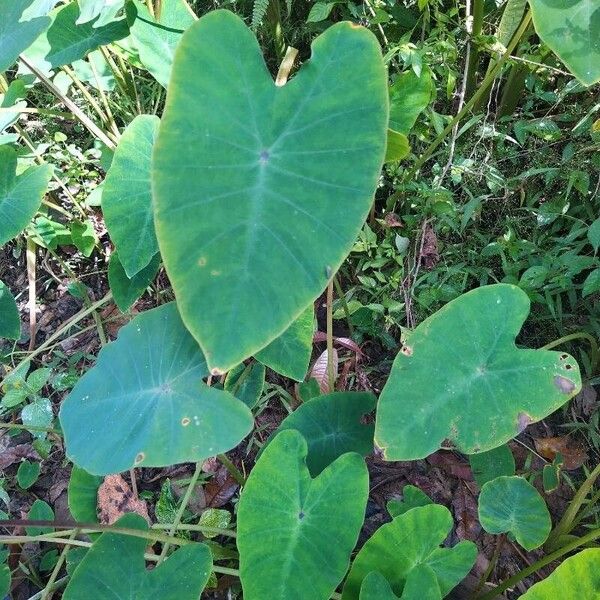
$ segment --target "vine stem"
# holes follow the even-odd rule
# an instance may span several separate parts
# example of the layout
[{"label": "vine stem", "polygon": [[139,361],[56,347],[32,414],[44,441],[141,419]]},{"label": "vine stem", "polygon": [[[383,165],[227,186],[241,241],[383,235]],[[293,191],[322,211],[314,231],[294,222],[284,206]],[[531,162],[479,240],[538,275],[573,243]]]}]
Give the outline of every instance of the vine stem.
[{"label": "vine stem", "polygon": [[532,18],[530,9],[528,11],[508,46],[506,50],[490,72],[486,76],[477,90],[469,100],[440,134],[436,138],[416,162],[407,174],[406,179],[412,179],[416,173],[431,157],[435,151],[453,129],[455,125],[463,119],[463,118],[486,92],[493,82],[506,61],[508,60],[528,26]]},{"label": "vine stem", "polygon": [[545,566],[557,560],[572,551],[591,542],[600,537],[600,528],[567,544],[544,557],[500,584],[486,594],[479,596],[477,600],[490,600],[496,597],[522,580],[526,577],[533,574]]},{"label": "vine stem", "polygon": [[[65,545],[46,585],[42,591],[40,596],[41,600],[48,600],[51,596],[54,589],[55,583],[62,566],[66,559],[69,546]],[[70,540],[73,540],[79,534],[78,530],[74,530],[69,537]]]},{"label": "vine stem", "polygon": [[[183,516],[184,512],[188,505],[197,482],[202,470],[202,462],[196,463],[196,467],[177,512],[172,527],[169,531],[170,536],[174,536]],[[163,545],[159,558],[158,565],[162,562],[166,556],[170,546],[169,541]]]},{"label": "vine stem", "polygon": [[338,296],[342,303],[342,307],[346,318],[349,331],[350,337],[353,337],[354,329],[351,320],[351,316],[347,301],[338,278],[337,276],[333,276],[333,281],[335,286],[335,290]]}]

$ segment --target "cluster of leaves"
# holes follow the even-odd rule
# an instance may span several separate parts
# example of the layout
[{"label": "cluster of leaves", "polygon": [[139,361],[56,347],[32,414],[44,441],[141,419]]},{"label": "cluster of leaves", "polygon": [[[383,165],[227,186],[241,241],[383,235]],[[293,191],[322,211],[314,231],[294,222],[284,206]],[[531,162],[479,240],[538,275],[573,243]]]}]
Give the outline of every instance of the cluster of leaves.
[{"label": "cluster of leaves", "polygon": [[[324,31],[312,43],[310,57],[288,83],[284,66],[274,83],[254,33],[233,13],[217,9],[197,19],[185,0],[72,1],[18,0],[0,7],[0,71],[19,69],[10,85],[3,79],[3,130],[16,124],[28,87],[40,82],[66,105],[93,136],[108,176],[96,189],[114,250],[108,269],[108,281],[117,306],[126,313],[165,267],[176,299],[133,317],[61,403],[59,421],[68,457],[74,464],[68,498],[75,519],[95,522],[94,503],[102,477],[138,467],[161,467],[205,460],[235,448],[253,429],[267,369],[301,383],[306,378],[312,349],[314,302],[352,251],[361,256],[356,279],[373,294],[367,302],[340,301],[337,313],[353,322],[375,311],[394,319],[401,308],[393,290],[417,275],[430,228],[423,227],[420,253],[408,276],[387,277],[382,268],[404,269],[410,239],[393,231],[401,223],[391,210],[398,201],[408,209],[403,221],[437,218],[449,234],[462,235],[490,197],[480,192],[458,210],[443,183],[447,171],[458,186],[476,169],[473,157],[453,156],[433,187],[417,180],[401,165],[427,138],[417,120],[426,109],[440,136],[451,122],[429,109],[437,79],[453,51],[441,48],[442,64],[422,60],[441,49],[401,42],[384,56],[372,32],[348,22],[328,23],[334,15],[360,17],[353,3],[315,3],[306,17],[307,31]],[[543,498],[506,457],[506,442],[555,411],[581,390],[579,366],[569,354],[520,348],[514,344],[534,301],[553,306],[583,273],[582,300],[600,290],[598,259],[585,253],[600,246],[600,221],[585,206],[561,250],[525,267],[523,255],[532,248],[509,232],[486,245],[486,257],[501,257],[504,282],[466,292],[466,282],[449,290],[428,272],[420,289],[436,284],[429,298],[415,295],[427,311],[452,300],[405,334],[380,396],[357,392],[310,393],[266,441],[242,490],[237,508],[236,550],[175,534],[186,506],[173,510],[167,485],[157,506],[157,517],[173,530],[163,537],[140,516],[127,514],[72,558],[64,598],[198,598],[215,571],[239,575],[245,599],[330,598],[341,585],[342,600],[444,598],[474,566],[478,550],[470,541],[442,547],[453,525],[450,511],[414,490],[389,508],[391,518],[354,554],[368,499],[369,479],[365,458],[377,446],[386,461],[417,460],[446,447],[468,455],[480,478],[479,519],[487,533],[508,535],[528,551],[550,543],[561,549],[575,517],[554,529]],[[67,228],[48,216],[47,188],[60,183],[60,171],[15,143],[29,138],[18,129],[0,144],[0,245],[27,231],[29,242],[52,250],[73,243],[85,257],[93,252],[98,240],[88,220],[76,220]],[[580,45],[556,30],[567,12],[553,1],[531,2],[535,30],[584,85],[598,81],[597,19],[580,10],[577,25],[589,34]],[[48,452],[47,433],[54,421],[51,400],[40,395],[52,373],[25,362],[4,379],[2,407],[35,434],[38,452]],[[591,548],[567,560],[551,577],[529,589],[524,598],[548,598],[560,586],[593,598],[600,586],[597,574],[585,568],[598,554]],[[591,179],[579,171],[570,174],[566,195],[549,206],[532,197],[525,206],[552,235],[572,195],[589,196]],[[132,72],[116,63],[147,71],[166,96],[164,111],[143,111]],[[555,121],[529,119],[511,124],[517,144],[562,135]],[[20,321],[16,301],[0,282],[0,337],[20,339]],[[393,185],[383,221],[390,227],[383,244],[365,221],[375,195]],[[104,103],[95,109],[105,128],[100,128],[65,92],[73,84],[93,100],[82,81],[90,83]],[[124,118],[122,135],[104,92],[118,87],[127,92],[136,118]],[[372,27],[406,28],[409,12],[373,10]],[[228,535],[229,516],[211,513],[195,527],[206,535]],[[39,464],[23,461],[16,476],[21,489],[32,487],[39,476]],[[483,176],[489,193],[518,187],[491,168]],[[146,571],[144,550],[150,540],[165,543],[156,568]],[[273,10],[276,25],[283,11],[261,1],[254,6],[254,29]],[[38,499],[29,512],[29,520],[55,520],[52,507]],[[442,20],[439,6],[420,3],[419,10]],[[29,537],[44,536],[52,527],[29,525]],[[389,85],[386,63],[404,63]],[[489,137],[513,144],[510,133],[492,131]],[[480,124],[475,116],[453,138]],[[63,562],[55,555],[53,584]],[[587,359],[588,372],[597,366],[593,351]],[[217,564],[239,560],[239,571]],[[4,589],[10,584],[6,567],[0,573]],[[481,284],[496,280],[491,268]],[[363,422],[376,408],[375,423]],[[461,264],[448,277],[460,277]],[[169,554],[169,543],[182,546]]]}]

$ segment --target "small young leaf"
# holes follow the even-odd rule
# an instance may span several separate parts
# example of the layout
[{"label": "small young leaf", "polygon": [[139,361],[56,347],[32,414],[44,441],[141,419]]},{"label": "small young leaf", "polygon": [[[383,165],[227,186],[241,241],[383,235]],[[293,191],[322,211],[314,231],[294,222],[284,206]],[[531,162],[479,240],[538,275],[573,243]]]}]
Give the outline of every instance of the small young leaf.
[{"label": "small young leaf", "polygon": [[36,482],[39,477],[40,471],[40,466],[39,462],[31,462],[26,460],[20,463],[17,473],[17,482],[22,489],[28,489]]},{"label": "small young leaf", "polygon": [[[51,401],[47,398],[37,397],[23,408],[21,412],[21,420],[24,425],[38,428],[51,428],[54,417]],[[34,437],[42,439],[46,437],[46,432],[33,430],[31,432]]]},{"label": "small young leaf", "polygon": [[298,389],[298,393],[299,397],[302,402],[306,402],[321,395],[321,392],[319,384],[317,380],[313,378],[311,378],[306,381],[299,384]]},{"label": "small young leaf", "polygon": [[224,384],[224,389],[240,400],[251,409],[258,403],[262,393],[265,381],[265,368],[263,364],[256,362],[252,362],[247,365],[242,364],[228,372]]},{"label": "small young leaf", "polygon": [[373,451],[373,441],[374,425],[361,422],[363,417],[375,409],[376,398],[371,393],[339,392],[317,397],[299,407],[284,420],[270,439],[274,440],[279,432],[290,429],[300,432],[307,442],[308,452],[306,460],[311,476],[315,477],[340,456],[348,452],[355,452],[365,457]]},{"label": "small young leaf", "polygon": [[[144,556],[147,542],[144,538],[106,532],[99,537],[85,555],[75,570],[63,595],[64,600],[80,600],[87,598],[97,600],[113,600],[117,598],[128,598],[172,600],[198,600],[212,570],[212,559],[210,551],[206,545],[198,543],[189,544],[180,548],[169,556],[168,560],[150,571],[146,570]],[[145,520],[138,515],[128,514],[120,518],[115,525],[119,527],[137,529],[147,532],[148,526]]]},{"label": "small young leaf", "polygon": [[390,88],[390,117],[389,128],[407,136],[414,125],[419,115],[428,105],[435,89],[432,81],[430,68],[423,66],[419,77],[412,69],[400,75]]},{"label": "small young leaf", "polygon": [[283,333],[262,350],[255,354],[255,358],[276,372],[296,381],[302,381],[306,375],[311,355],[314,330],[314,309],[312,304]]},{"label": "small young leaf", "polygon": [[87,219],[85,222],[75,221],[71,224],[71,236],[74,244],[77,248],[85,257],[89,257],[93,251],[98,240],[92,225]]},{"label": "small young leaf", "polygon": [[227,392],[207,386],[202,380],[208,373],[205,360],[196,343],[184,327],[173,302],[141,314],[120,330],[118,339],[101,350],[96,365],[84,375],[61,405],[60,418],[65,437],[67,456],[91,474],[100,475],[124,471],[134,466],[163,466],[181,462],[196,462],[230,449],[238,444],[252,428],[253,418],[249,409]]},{"label": "small young leaf", "polygon": [[330,3],[320,2],[315,2],[311,8],[307,18],[307,23],[315,22],[319,22],[327,19],[336,3],[334,2]]},{"label": "small young leaf", "polygon": [[594,249],[595,253],[600,247],[600,218],[597,218],[589,227],[587,232],[587,236]]},{"label": "small young leaf", "polygon": [[[213,508],[208,508],[202,512],[200,519],[198,524],[208,527],[226,529],[231,524],[231,514],[228,510]],[[218,533],[212,533],[204,532],[203,535],[208,538],[212,538],[217,537]]]},{"label": "small young leaf", "polygon": [[[37,520],[54,521],[54,512],[50,506],[45,502],[38,499],[33,504],[28,514],[27,519],[30,520]],[[44,535],[53,531],[53,527],[35,526],[24,527],[28,536]]]},{"label": "small young leaf", "polygon": [[[434,571],[441,594],[444,598],[466,575],[474,564],[477,554],[477,548],[472,542],[462,541],[452,548],[440,548],[453,526],[452,514],[444,506],[432,504],[431,505],[414,508],[380,527],[371,537],[357,554],[345,583],[342,595],[343,600],[357,600],[363,580],[371,571],[379,571],[387,580],[395,593],[399,593],[407,583],[412,570],[418,565],[427,565]],[[418,581],[423,575],[417,574],[413,577]]]},{"label": "small young leaf", "polygon": [[16,303],[8,287],[0,280],[0,338],[15,339],[20,339],[20,317]]},{"label": "small young leaf", "polygon": [[410,145],[408,139],[405,134],[389,129],[388,130],[387,146],[386,151],[385,162],[392,162],[400,160],[406,157],[410,152]]},{"label": "small young leaf", "polygon": [[157,116],[140,115],[133,120],[121,137],[105,181],[102,197],[102,208],[108,230],[119,254],[119,259],[127,275],[131,279],[151,262],[158,252],[152,212],[152,193],[150,180],[152,151],[160,120]]},{"label": "small young leaf", "polygon": [[128,277],[121,263],[118,251],[114,251],[110,258],[108,273],[109,284],[116,304],[121,312],[126,313],[142,295],[155,278],[158,272],[160,265],[160,254],[156,254],[151,260],[149,264],[131,278]]},{"label": "small young leaf", "polygon": [[482,487],[479,499],[479,517],[482,527],[489,533],[495,534],[509,532],[523,548],[530,551],[542,545],[550,533],[551,523],[549,512],[543,499],[535,488],[523,477],[515,476],[509,477],[503,476],[488,482]]},{"label": "small young leaf", "polygon": [[510,449],[507,445],[502,445],[497,448],[477,454],[469,455],[469,461],[474,478],[480,488],[486,483],[500,476],[511,476],[515,474],[515,462],[514,457]]},{"label": "small young leaf", "polygon": [[48,165],[32,166],[20,175],[16,176],[17,158],[16,151],[11,147],[4,145],[0,147],[0,246],[8,241],[23,231],[37,212],[52,175],[52,167]]},{"label": "small young leaf", "polygon": [[245,600],[305,600],[308,589],[312,598],[329,598],[346,573],[352,551],[362,524],[368,493],[368,473],[363,459],[355,453],[344,454],[312,480],[305,463],[307,445],[301,434],[292,429],[280,433],[265,450],[251,472],[239,502],[237,543],[240,555],[240,576]]},{"label": "small young leaf", "polygon": [[583,600],[600,598],[600,570],[598,566],[600,562],[600,548],[589,548],[582,551],[564,560],[547,578],[531,587],[524,595],[520,596],[520,600],[551,600],[564,599]]},{"label": "small young leaf", "polygon": [[392,518],[399,516],[414,508],[433,504],[433,502],[428,495],[418,488],[411,485],[407,485],[402,489],[403,499],[401,500],[391,499],[386,506],[387,509]]},{"label": "small young leaf", "polygon": [[590,274],[586,278],[583,285],[582,295],[584,298],[599,291],[600,291],[600,268],[590,271]]}]

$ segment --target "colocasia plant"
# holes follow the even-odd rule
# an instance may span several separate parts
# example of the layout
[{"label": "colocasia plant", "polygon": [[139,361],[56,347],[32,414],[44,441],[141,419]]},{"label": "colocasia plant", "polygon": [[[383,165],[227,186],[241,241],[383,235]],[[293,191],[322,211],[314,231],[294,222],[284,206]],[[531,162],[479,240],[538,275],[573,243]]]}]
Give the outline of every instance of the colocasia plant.
[{"label": "colocasia plant", "polygon": [[[540,567],[599,538],[597,530],[578,538],[571,535],[575,514],[554,529],[543,497],[527,479],[518,475],[507,442],[566,403],[582,389],[579,366],[571,355],[556,350],[523,348],[515,341],[531,309],[529,296],[509,282],[481,286],[453,300],[405,334],[381,393],[320,391],[307,383],[302,403],[268,436],[247,478],[224,456],[255,430],[255,408],[265,380],[265,367],[298,383],[306,379],[313,338],[314,302],[332,282],[351,250],[371,208],[384,161],[396,161],[410,151],[406,135],[416,119],[413,75],[391,88],[378,39],[368,29],[348,21],[336,22],[314,38],[310,54],[295,71],[289,54],[273,79],[256,36],[232,11],[214,9],[198,19],[185,2],[0,0],[0,67],[14,79],[2,79],[4,116],[18,116],[18,83],[41,85],[59,97],[99,142],[110,164],[102,189],[102,211],[114,248],[107,276],[117,306],[127,312],[164,265],[175,299],[133,316],[61,403],[59,418],[67,457],[75,465],[69,488],[70,508],[80,525],[63,536],[44,506],[29,514],[31,536],[84,546],[68,565],[66,579],[57,579],[61,562],[43,597],[64,584],[64,599],[197,600],[215,573],[238,576],[244,600],[384,600],[446,597],[467,576],[478,556],[473,542],[445,543],[454,525],[451,512],[416,488],[405,488],[404,500],[389,502],[389,520],[357,547],[369,495],[369,474],[365,458],[375,452],[386,461],[414,461],[444,449],[468,455],[480,486],[479,519],[486,532],[506,536],[527,551],[546,546],[540,564],[495,588],[484,588],[482,598],[493,598]],[[600,77],[596,0],[532,0],[517,22],[470,107],[482,96],[530,23],[586,85]],[[181,509],[163,533],[136,514],[125,514],[113,526],[95,526],[94,498],[103,476],[146,467],[165,467],[180,463],[198,464]],[[127,90],[133,84],[129,70],[109,70],[127,62],[150,73],[167,91],[163,111],[138,115],[123,129],[110,117],[110,105],[97,107],[108,123],[102,129],[60,90],[55,74],[69,72],[89,53],[92,70],[104,72]],[[5,244],[29,226],[58,175],[47,163],[24,167],[26,132],[20,138],[3,136],[0,147],[0,244]],[[227,464],[242,485],[233,528],[199,524],[205,542],[178,529],[204,460],[217,456]],[[587,548],[565,560],[558,569],[523,595],[524,599],[600,598],[600,549]],[[0,282],[0,336],[16,340],[20,334],[18,309],[7,287]],[[4,393],[26,381],[27,362],[4,380]],[[235,538],[235,547],[207,539],[214,535]],[[84,245],[84,237],[72,229],[72,243]],[[326,372],[334,380],[331,345]],[[91,315],[97,306],[89,305],[80,317]],[[101,89],[100,72],[90,78]],[[14,544],[19,535],[0,540]],[[159,555],[148,551],[162,543]]]}]

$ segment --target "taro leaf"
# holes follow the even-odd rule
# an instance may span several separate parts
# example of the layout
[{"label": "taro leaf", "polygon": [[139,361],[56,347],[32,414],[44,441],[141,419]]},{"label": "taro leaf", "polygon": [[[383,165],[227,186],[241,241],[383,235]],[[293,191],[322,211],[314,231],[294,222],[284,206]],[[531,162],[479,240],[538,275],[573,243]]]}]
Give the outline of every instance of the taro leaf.
[{"label": "taro leaf", "polygon": [[79,0],[80,14],[77,20],[77,25],[95,20],[98,17],[94,24],[95,28],[105,25],[114,20],[117,14],[124,6],[126,0]]},{"label": "taro leaf", "polygon": [[518,543],[526,550],[530,551],[542,545],[549,535],[551,527],[551,519],[545,503],[537,490],[524,478],[517,476],[502,476],[488,482],[482,487],[479,499],[479,519],[484,530],[490,533],[495,534],[507,532],[513,535]]},{"label": "taro leaf", "polygon": [[410,147],[408,139],[405,134],[394,131],[390,129],[388,132],[387,145],[385,158],[385,162],[392,162],[400,160],[406,157],[410,152]]},{"label": "taro leaf", "polygon": [[86,219],[84,222],[78,221],[73,221],[71,225],[71,235],[73,243],[77,248],[85,257],[89,257],[93,251],[98,240],[95,232],[93,226],[90,221]]},{"label": "taro leaf", "polygon": [[[40,520],[45,521],[54,521],[55,517],[54,512],[50,506],[44,501],[37,499],[33,503],[27,516],[27,520],[38,521]],[[33,526],[25,527],[25,530],[28,536],[44,535],[53,531],[53,527],[39,526]]]},{"label": "taro leaf", "polygon": [[74,520],[78,522],[89,523],[93,523],[97,522],[98,490],[103,481],[102,477],[92,475],[74,464],[71,473],[68,486],[68,502],[69,510]]},{"label": "taro leaf", "polygon": [[47,16],[50,11],[58,4],[59,0],[33,0],[25,10],[22,16],[22,21],[27,21],[37,17]]},{"label": "taro leaf", "polygon": [[[363,581],[360,590],[359,600],[399,600],[398,596],[394,594],[390,585],[383,575],[377,571],[373,571],[366,576]],[[436,586],[437,584],[437,580],[435,580]]]},{"label": "taro leaf", "polygon": [[302,405],[284,419],[275,433],[290,429],[296,430],[302,434],[308,445],[307,465],[312,477],[316,476],[341,455],[348,452],[356,452],[364,457],[373,451],[373,439],[374,425],[362,423],[362,418],[375,409],[376,399],[371,393],[339,392],[320,396]]},{"label": "taro leaf", "polygon": [[[182,547],[169,556],[168,560],[148,572],[145,567],[144,554],[148,541],[143,538],[108,532],[102,534],[85,555],[75,570],[63,595],[64,600],[80,600],[87,598],[97,600],[109,600],[131,598],[143,600],[154,598],[165,600],[197,600],[205,586],[212,569],[212,558],[209,548],[203,544],[193,543]],[[148,525],[141,516],[133,514],[126,514],[118,520],[114,526],[148,531]]]},{"label": "taro leaf", "polygon": [[514,340],[528,314],[530,303],[527,294],[514,285],[498,284],[478,288],[453,300],[406,335],[404,346],[394,361],[391,374],[382,392],[378,405],[375,440],[387,460],[410,460],[424,458],[444,445],[452,444],[468,455],[491,449],[505,443],[519,433],[529,424],[542,419],[557,409],[582,388],[578,365],[570,355],[542,350],[517,349]]},{"label": "taro leaf", "polygon": [[276,87],[265,64],[257,40],[240,18],[225,10],[216,10],[199,19],[184,35],[178,47],[154,155],[153,186],[157,235],[161,252],[185,324],[203,348],[209,367],[216,374],[225,372],[266,346],[283,332],[323,290],[350,250],[371,205],[385,152],[388,105],[385,69],[377,40],[367,29],[346,22],[335,24],[313,42],[312,56],[288,84]]},{"label": "taro leaf", "polygon": [[96,365],[83,376],[62,404],[60,418],[65,437],[67,453],[70,459],[90,473],[98,475],[122,472],[134,466],[164,466],[182,462],[196,462],[230,449],[238,444],[253,426],[253,418],[247,407],[227,392],[208,387],[202,380],[208,373],[205,361],[194,340],[183,326],[174,302],[141,314],[120,330],[118,339],[101,350]]},{"label": "taro leaf", "polygon": [[124,313],[129,310],[134,303],[140,298],[146,289],[155,278],[160,266],[160,254],[157,253],[148,265],[130,279],[127,275],[120,261],[120,256],[117,250],[111,256],[109,264],[108,274],[109,284],[115,301],[120,311]]},{"label": "taro leaf", "polygon": [[280,433],[267,447],[254,467],[242,492],[238,513],[237,543],[240,556],[240,575],[245,600],[304,600],[308,597],[323,600],[328,599],[344,576],[363,521],[368,493],[368,473],[364,461],[358,454],[350,453],[341,456],[315,479],[311,479],[305,460],[308,451],[306,442],[298,431],[288,430]]},{"label": "taro leaf", "polygon": [[102,209],[110,236],[119,253],[119,259],[127,275],[131,279],[149,264],[159,251],[154,228],[152,206],[152,195],[150,177],[152,150],[160,121],[157,116],[141,115],[133,120],[121,137],[105,181],[102,197]]},{"label": "taro leaf", "polygon": [[194,23],[197,19],[195,15],[185,0],[162,0],[160,16],[157,21],[150,14],[143,2],[130,2],[127,6],[127,17],[131,27],[131,33],[132,39],[138,51],[140,61],[158,82],[166,88],[169,82],[176,47],[179,42],[184,31]]},{"label": "taro leaf", "polygon": [[23,490],[30,488],[38,480],[40,473],[40,462],[31,462],[25,459],[19,466],[16,477],[19,485]]},{"label": "taro leaf", "polygon": [[402,489],[403,499],[401,500],[391,499],[386,506],[389,514],[393,517],[395,517],[403,514],[414,508],[434,504],[430,497],[417,487],[411,485],[407,485]]},{"label": "taro leaf", "polygon": [[47,32],[37,40],[35,46],[25,55],[44,72],[74,62],[83,58],[90,52],[102,46],[124,38],[128,35],[129,29],[125,20],[114,21],[102,27],[94,27],[95,21],[78,25],[76,22],[80,14],[77,2],[71,3],[53,12],[53,21]]},{"label": "taro leaf", "polygon": [[22,175],[16,176],[17,158],[16,150],[8,146],[0,146],[0,246],[8,241],[23,231],[38,210],[52,174],[52,167],[48,165],[31,166]]},{"label": "taro leaf", "polygon": [[431,76],[431,70],[424,65],[418,77],[412,69],[400,75],[389,89],[390,103],[389,128],[406,136],[414,125],[419,115],[428,105],[432,97],[434,87]]},{"label": "taro leaf", "polygon": [[258,403],[262,393],[265,381],[265,368],[263,364],[255,362],[246,365],[242,364],[228,372],[227,376],[224,383],[224,389],[229,392],[244,403],[251,409]]},{"label": "taro leaf", "polygon": [[306,375],[311,355],[314,329],[314,308],[312,304],[284,332],[261,351],[256,354],[255,358],[268,367],[280,374],[300,382]]},{"label": "taro leaf", "polygon": [[[441,600],[442,597],[435,573],[427,564],[420,564],[410,571],[405,585],[400,600]],[[373,571],[367,575],[363,581],[360,592],[360,600],[399,600],[392,590],[390,585],[383,575],[377,571]]]},{"label": "taro leaf", "polygon": [[566,559],[547,578],[531,587],[524,595],[520,596],[520,600],[555,600],[559,599],[568,600],[600,599],[600,570],[598,566],[600,562],[600,548],[590,548],[582,551],[577,554]]},{"label": "taro leaf", "polygon": [[443,598],[464,578],[474,564],[477,554],[477,548],[472,542],[462,541],[452,548],[439,548],[448,535],[453,525],[453,519],[448,509],[440,505],[432,504],[427,506],[414,508],[379,528],[360,550],[355,559],[345,583],[342,596],[343,600],[354,600],[358,598],[363,579],[372,571],[379,571],[389,582],[394,592],[398,594],[403,588],[412,570],[419,565],[427,565],[433,569]]},{"label": "taro leaf", "polygon": [[[0,338],[14,339],[15,340],[20,338],[20,319],[18,309],[15,301],[8,287],[0,280]],[[1,149],[0,156],[1,158]]]},{"label": "taro leaf", "polygon": [[[32,44],[40,34],[48,28],[51,22],[50,18],[44,16],[21,22],[22,13],[32,4],[33,0],[3,0],[0,4],[0,72],[4,71],[17,61],[18,56]],[[0,155],[0,164],[3,159]]]},{"label": "taro leaf", "polygon": [[600,81],[600,6],[597,0],[529,0],[535,29],[538,35],[565,64],[574,75],[585,85],[589,86]]},{"label": "taro leaf", "polygon": [[16,122],[20,114],[20,109],[26,107],[27,103],[19,100],[26,98],[27,92],[23,80],[19,79],[15,79],[10,84],[5,94],[0,94],[0,108],[5,109],[14,108],[14,111],[4,110],[0,112],[0,133],[15,122]]},{"label": "taro leaf", "polygon": [[501,476],[513,476],[515,473],[515,462],[514,457],[509,447],[506,444],[494,449],[481,453],[469,456],[469,461],[474,478],[480,488],[489,481]]}]

